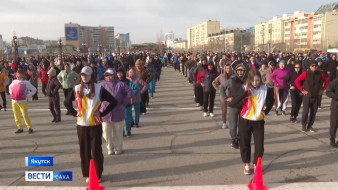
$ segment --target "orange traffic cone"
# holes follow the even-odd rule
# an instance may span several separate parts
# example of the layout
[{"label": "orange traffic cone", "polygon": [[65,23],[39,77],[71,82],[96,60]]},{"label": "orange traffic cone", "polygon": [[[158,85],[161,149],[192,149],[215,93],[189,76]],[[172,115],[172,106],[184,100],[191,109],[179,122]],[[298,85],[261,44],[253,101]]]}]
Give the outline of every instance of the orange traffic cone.
[{"label": "orange traffic cone", "polygon": [[105,188],[100,186],[99,185],[99,184],[96,171],[95,166],[92,158],[90,161],[89,179],[89,183],[87,188],[85,189],[88,190],[102,190]]},{"label": "orange traffic cone", "polygon": [[261,162],[261,157],[258,157],[257,163],[256,164],[256,168],[253,179],[251,184],[248,184],[248,188],[251,190],[266,190],[268,189],[264,186],[263,181],[262,169]]}]

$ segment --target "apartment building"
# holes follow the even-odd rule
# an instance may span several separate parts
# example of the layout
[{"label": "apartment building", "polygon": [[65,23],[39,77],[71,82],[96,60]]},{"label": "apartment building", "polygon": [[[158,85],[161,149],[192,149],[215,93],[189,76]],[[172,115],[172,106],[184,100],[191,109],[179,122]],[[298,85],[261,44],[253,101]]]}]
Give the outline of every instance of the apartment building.
[{"label": "apartment building", "polygon": [[187,29],[187,48],[189,49],[198,47],[202,47],[208,44],[208,39],[207,39],[210,34],[213,34],[220,33],[220,22],[218,21],[213,21],[209,20],[209,21],[199,24]]}]

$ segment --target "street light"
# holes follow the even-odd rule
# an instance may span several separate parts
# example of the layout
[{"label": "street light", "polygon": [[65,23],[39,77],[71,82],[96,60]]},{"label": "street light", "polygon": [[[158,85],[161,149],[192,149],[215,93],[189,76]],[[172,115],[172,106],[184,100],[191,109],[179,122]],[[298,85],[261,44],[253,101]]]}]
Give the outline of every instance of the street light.
[{"label": "street light", "polygon": [[14,49],[14,57],[15,63],[19,64],[18,63],[17,60],[18,62],[18,50],[19,44],[16,36],[14,34],[12,41],[12,46]]},{"label": "street light", "polygon": [[63,63],[62,56],[62,42],[61,37],[58,42],[59,46],[60,55],[61,57],[61,63]]}]

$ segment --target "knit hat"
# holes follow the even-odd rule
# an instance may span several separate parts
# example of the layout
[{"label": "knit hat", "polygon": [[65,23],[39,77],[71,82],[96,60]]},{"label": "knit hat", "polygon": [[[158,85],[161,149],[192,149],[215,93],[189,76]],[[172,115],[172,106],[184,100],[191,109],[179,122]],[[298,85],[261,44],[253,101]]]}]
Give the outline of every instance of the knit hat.
[{"label": "knit hat", "polygon": [[238,64],[235,69],[237,72],[237,70],[241,70],[245,71],[245,66],[242,64]]},{"label": "knit hat", "polygon": [[214,67],[214,62],[213,61],[209,61],[207,65],[213,65]]},{"label": "knit hat", "polygon": [[49,69],[49,71],[47,73],[47,75],[54,76],[56,76],[56,70],[53,68]]}]

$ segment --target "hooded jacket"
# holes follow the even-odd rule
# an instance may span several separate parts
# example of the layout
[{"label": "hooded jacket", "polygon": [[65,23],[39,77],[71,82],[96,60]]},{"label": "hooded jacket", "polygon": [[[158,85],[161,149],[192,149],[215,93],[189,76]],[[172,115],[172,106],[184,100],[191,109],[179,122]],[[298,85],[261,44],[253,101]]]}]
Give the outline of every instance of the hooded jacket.
[{"label": "hooded jacket", "polygon": [[[244,69],[244,73],[242,77],[238,76],[237,72],[235,71],[231,78],[225,82],[225,83],[220,86],[220,93],[223,99],[228,99],[226,98],[232,97],[233,98],[231,102],[228,102],[228,106],[241,109],[242,107],[242,100],[245,96],[245,92],[243,86],[244,83],[246,79],[247,71],[246,67],[244,65],[240,64],[238,64],[235,69],[237,69],[239,67],[243,67]],[[226,94],[226,91],[228,91],[228,94]]]},{"label": "hooded jacket", "polygon": [[[127,105],[130,104],[130,101],[133,96],[133,90],[126,84],[122,82],[117,79],[116,71],[113,68],[114,72],[114,78],[112,82],[103,81],[100,85],[104,88],[116,99],[117,103],[116,107],[113,110],[103,117],[102,116],[102,121],[105,122],[119,122],[124,120],[125,118],[125,112],[124,110]],[[109,103],[105,102],[102,102],[101,107],[102,110],[105,110]]]}]

